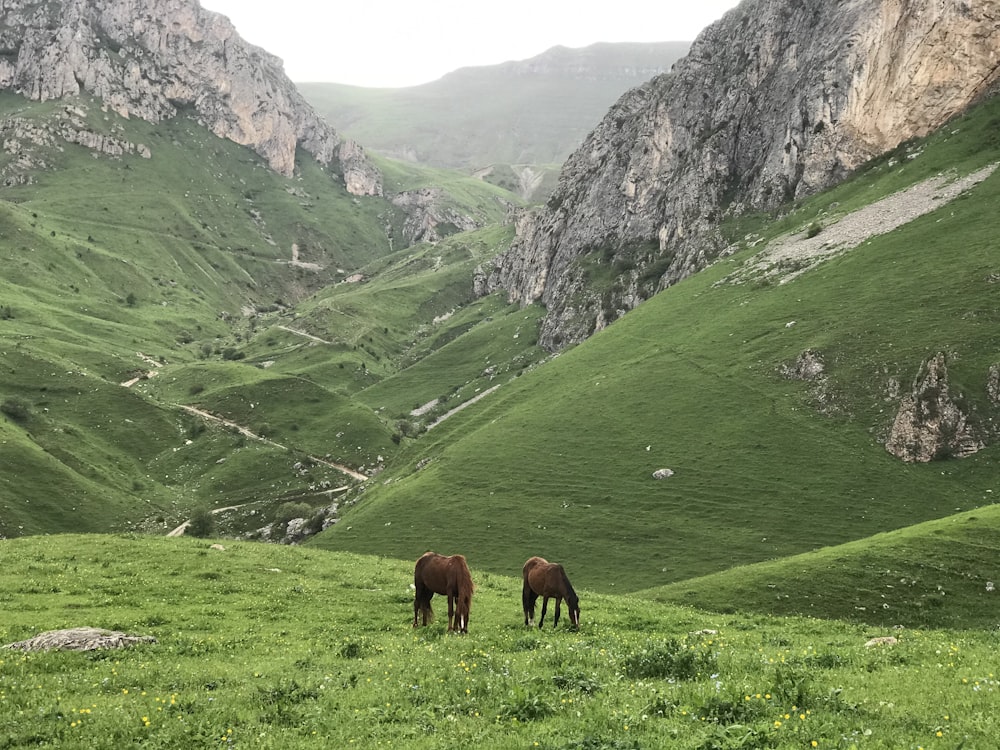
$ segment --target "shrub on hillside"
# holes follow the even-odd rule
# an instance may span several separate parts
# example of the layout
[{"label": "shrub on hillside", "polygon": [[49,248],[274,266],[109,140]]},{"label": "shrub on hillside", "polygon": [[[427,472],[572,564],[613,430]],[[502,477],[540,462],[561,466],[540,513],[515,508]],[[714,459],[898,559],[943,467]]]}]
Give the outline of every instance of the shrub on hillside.
[{"label": "shrub on hillside", "polygon": [[0,407],[0,411],[15,421],[20,422],[26,422],[30,416],[30,409],[27,403],[21,399],[15,397],[11,397],[4,400]]},{"label": "shrub on hillside", "polygon": [[194,511],[185,533],[191,536],[199,538],[204,538],[212,536],[215,532],[215,520],[210,509],[206,506],[201,506]]},{"label": "shrub on hillside", "polygon": [[312,509],[307,503],[299,502],[285,502],[276,509],[274,519],[276,523],[282,524],[286,524],[293,519],[298,518],[309,518],[312,514]]}]

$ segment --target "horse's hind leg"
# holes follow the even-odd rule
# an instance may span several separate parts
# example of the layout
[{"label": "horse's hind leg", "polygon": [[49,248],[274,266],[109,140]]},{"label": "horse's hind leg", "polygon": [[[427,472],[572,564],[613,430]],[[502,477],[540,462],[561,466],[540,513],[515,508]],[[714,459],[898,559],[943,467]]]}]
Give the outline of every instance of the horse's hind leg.
[{"label": "horse's hind leg", "polygon": [[417,627],[418,623],[418,614],[422,615],[422,625],[426,627],[433,618],[433,614],[430,602],[433,593],[421,586],[417,588],[414,598],[414,616],[413,627]]},{"label": "horse's hind leg", "polygon": [[535,604],[538,596],[530,587],[526,582],[522,593],[522,601],[525,618],[524,622],[525,626],[534,627]]}]

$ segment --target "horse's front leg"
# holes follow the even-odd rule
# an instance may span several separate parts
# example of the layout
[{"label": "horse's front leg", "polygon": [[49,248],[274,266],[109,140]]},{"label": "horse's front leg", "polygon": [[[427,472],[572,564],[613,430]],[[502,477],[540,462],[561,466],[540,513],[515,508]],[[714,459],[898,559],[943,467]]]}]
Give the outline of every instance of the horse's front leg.
[{"label": "horse's front leg", "polygon": [[561,604],[562,598],[557,596],[555,599],[555,612],[554,617],[553,628],[557,627],[560,616],[561,608]]},{"label": "horse's front leg", "polygon": [[454,620],[456,597],[450,594],[448,594],[448,631],[454,630]]},{"label": "horse's front leg", "polygon": [[548,596],[543,596],[543,603],[540,617],[539,622],[539,628],[541,629],[543,625],[547,610],[549,598]]}]

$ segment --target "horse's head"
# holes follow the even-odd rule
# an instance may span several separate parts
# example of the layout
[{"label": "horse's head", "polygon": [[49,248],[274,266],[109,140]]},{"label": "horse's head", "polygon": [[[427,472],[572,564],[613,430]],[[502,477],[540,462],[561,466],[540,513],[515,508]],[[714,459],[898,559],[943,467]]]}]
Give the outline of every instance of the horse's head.
[{"label": "horse's head", "polygon": [[580,622],[580,608],[579,599],[575,591],[574,592],[571,586],[566,598],[571,624],[574,629],[578,629]]}]

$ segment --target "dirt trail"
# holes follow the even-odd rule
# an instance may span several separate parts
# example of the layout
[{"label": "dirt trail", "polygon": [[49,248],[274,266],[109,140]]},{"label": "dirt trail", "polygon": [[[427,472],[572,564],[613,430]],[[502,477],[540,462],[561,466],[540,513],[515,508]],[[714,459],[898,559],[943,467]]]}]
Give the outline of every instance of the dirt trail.
[{"label": "dirt trail", "polygon": [[[121,387],[130,388],[138,382],[144,379],[148,379],[154,377],[158,371],[154,369],[133,378],[127,381],[120,383]],[[137,356],[149,365],[155,368],[162,368],[162,363],[140,352],[136,352]]]},{"label": "dirt trail", "polygon": [[278,448],[284,450],[288,450],[286,446],[268,439],[253,432],[247,428],[236,423],[192,406],[184,405],[178,407],[187,412],[200,417],[208,421],[228,427],[235,430],[241,435]]},{"label": "dirt trail", "polygon": [[484,391],[472,398],[464,402],[458,406],[445,413],[432,423],[427,426],[428,431],[458,412],[471,405],[500,388],[499,384]]},{"label": "dirt trail", "polygon": [[[185,521],[179,526],[167,533],[166,537],[177,537],[183,535],[191,522],[190,519]],[[248,504],[241,504],[214,509],[209,512],[213,515],[225,512],[238,509],[243,507]]]},{"label": "dirt trail", "polygon": [[890,232],[899,227],[945,205],[992,175],[999,165],[993,164],[958,179],[953,173],[936,176],[893,194],[822,226],[822,230],[811,238],[800,233],[779,237],[769,243],[767,247],[719,283],[739,283],[756,277],[777,278],[779,283],[787,283],[827,259],[855,248],[872,237]]},{"label": "dirt trail", "polygon": [[282,325],[278,325],[275,327],[285,331],[311,340],[320,343],[330,345],[333,343],[308,333]]},{"label": "dirt trail", "polygon": [[[247,428],[236,423],[192,406],[184,405],[178,405],[181,409],[206,420],[234,429],[244,436],[278,448],[282,450],[289,450],[286,446],[266,438],[253,432]],[[366,481],[369,477],[346,466],[314,456],[309,456],[309,460],[336,470],[359,481]]]}]

